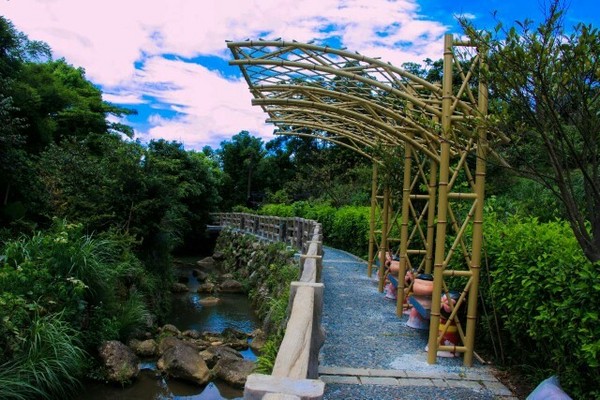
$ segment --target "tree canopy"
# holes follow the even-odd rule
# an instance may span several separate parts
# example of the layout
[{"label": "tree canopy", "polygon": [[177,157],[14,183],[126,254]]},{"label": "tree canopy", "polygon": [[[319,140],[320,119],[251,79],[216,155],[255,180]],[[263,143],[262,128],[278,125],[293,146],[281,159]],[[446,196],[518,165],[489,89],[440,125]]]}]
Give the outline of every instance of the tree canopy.
[{"label": "tree canopy", "polygon": [[506,30],[500,23],[493,32],[480,31],[466,21],[462,21],[467,33],[483,48],[489,49],[489,63],[494,129],[499,129],[511,139],[511,143],[501,151],[507,163],[513,170],[542,184],[551,191],[562,204],[564,217],[568,220],[583,251],[591,261],[600,261],[600,158],[600,31],[590,25],[579,24],[572,28],[565,26],[564,9],[560,1],[556,0],[551,3],[544,21],[536,27],[530,19]]}]

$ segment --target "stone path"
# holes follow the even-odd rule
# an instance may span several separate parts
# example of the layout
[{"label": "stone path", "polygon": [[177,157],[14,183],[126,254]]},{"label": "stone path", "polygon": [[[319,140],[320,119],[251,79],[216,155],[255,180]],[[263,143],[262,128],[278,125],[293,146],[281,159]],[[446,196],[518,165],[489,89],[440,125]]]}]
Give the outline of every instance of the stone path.
[{"label": "stone path", "polygon": [[490,367],[479,364],[469,368],[463,367],[462,358],[439,358],[435,365],[428,364],[425,349],[427,341],[427,331],[416,330],[406,326],[407,317],[399,318],[395,315],[395,301],[386,299],[377,289],[377,279],[367,277],[367,263],[343,251],[325,247],[323,266],[323,281],[325,285],[323,323],[327,336],[320,354],[319,378],[326,383],[325,399],[482,399],[495,399],[514,400],[512,393],[495,378]]}]

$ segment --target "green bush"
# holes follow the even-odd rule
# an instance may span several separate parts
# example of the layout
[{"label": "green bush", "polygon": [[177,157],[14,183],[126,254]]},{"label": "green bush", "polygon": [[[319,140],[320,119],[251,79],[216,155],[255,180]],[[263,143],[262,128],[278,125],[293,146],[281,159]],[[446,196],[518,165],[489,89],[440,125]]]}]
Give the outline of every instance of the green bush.
[{"label": "green bush", "polygon": [[[538,218],[542,222],[551,222],[559,218],[564,218],[566,215],[566,210],[563,204],[551,190],[540,183],[533,180],[521,177],[508,175],[508,177],[502,180],[502,187],[491,188],[492,195],[486,203],[492,203],[495,210],[499,217],[506,216],[519,215],[524,217],[531,216]],[[574,190],[574,197],[577,202],[580,209],[585,209],[585,204],[586,194],[583,187],[583,178],[581,173],[573,172],[571,178]]]},{"label": "green bush", "polygon": [[486,247],[490,265],[491,285],[485,299],[486,303],[495,305],[501,319],[504,348],[513,350],[507,355],[509,364],[535,366],[532,381],[538,382],[548,375],[558,373],[562,384],[575,398],[600,398],[600,390],[589,382],[600,382],[600,276],[597,265],[592,265],[584,256],[567,223],[560,221],[541,223],[535,218],[511,218],[504,222],[499,221],[492,212],[487,216],[485,224]]},{"label": "green bush", "polygon": [[259,209],[260,214],[265,215],[271,216],[288,217],[295,217],[294,213],[294,209],[292,205],[282,204],[267,204],[263,206]]},{"label": "green bush", "polygon": [[331,232],[330,239],[333,247],[345,250],[353,254],[360,256],[365,256],[368,248],[369,224],[369,215],[370,209],[366,207],[347,206],[336,210],[333,223],[333,227]]},{"label": "green bush", "polygon": [[257,360],[257,364],[256,371],[258,373],[270,375],[273,369],[279,348],[283,339],[283,331],[281,331],[276,334],[270,336],[261,351],[261,353]]},{"label": "green bush", "polygon": [[368,248],[369,222],[370,207],[358,206],[346,206],[339,208],[335,208],[326,203],[309,204],[309,202],[299,201],[290,205],[282,204],[268,204],[261,207],[259,213],[263,215],[268,215],[284,217],[299,217],[317,221],[322,224],[324,236],[324,240],[327,245],[350,252],[358,256],[366,256]]},{"label": "green bush", "polygon": [[319,203],[315,204],[311,204],[310,206],[302,206],[304,209],[304,213],[303,217],[308,219],[318,221],[322,225],[325,238],[326,242],[330,236],[331,237],[333,232],[336,215],[336,209],[327,203]]}]

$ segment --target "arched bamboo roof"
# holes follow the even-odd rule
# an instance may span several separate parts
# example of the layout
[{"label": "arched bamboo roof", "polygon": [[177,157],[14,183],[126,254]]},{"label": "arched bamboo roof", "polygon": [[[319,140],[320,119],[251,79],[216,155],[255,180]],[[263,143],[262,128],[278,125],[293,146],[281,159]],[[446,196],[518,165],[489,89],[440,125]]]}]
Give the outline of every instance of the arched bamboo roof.
[{"label": "arched bamboo roof", "polygon": [[[229,63],[239,67],[254,97],[253,104],[261,107],[270,116],[267,120],[279,128],[277,132],[283,134],[297,133],[300,128],[310,128],[312,136],[344,145],[376,160],[377,156],[369,149],[392,146],[401,146],[408,142],[417,150],[439,163],[440,127],[438,122],[441,118],[442,90],[438,84],[431,83],[402,69],[377,59],[339,49],[296,42],[259,40],[226,43],[234,58]],[[468,81],[474,71],[459,71],[464,80],[461,88],[453,98],[452,105],[453,134],[451,138],[453,153],[472,146],[468,143],[473,135],[473,118],[478,115],[476,99],[470,91]]]}]

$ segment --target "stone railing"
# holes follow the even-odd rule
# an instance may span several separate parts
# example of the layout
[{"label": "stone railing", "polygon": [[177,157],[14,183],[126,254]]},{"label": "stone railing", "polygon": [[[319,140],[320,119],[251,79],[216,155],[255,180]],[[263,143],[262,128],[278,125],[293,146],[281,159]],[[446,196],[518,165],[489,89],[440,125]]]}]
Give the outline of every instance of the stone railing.
[{"label": "stone railing", "polygon": [[266,240],[284,242],[302,252],[306,251],[305,244],[312,240],[312,233],[316,225],[320,225],[315,221],[302,218],[288,218],[269,216],[257,215],[246,213],[215,213],[211,215],[214,223],[219,226],[229,226],[244,232],[258,236]]},{"label": "stone railing", "polygon": [[280,346],[271,375],[253,374],[248,377],[244,391],[244,399],[278,399],[284,400],[304,399],[322,399],[324,390],[324,383],[318,379],[318,354],[326,336],[321,326],[324,287],[321,278],[323,249],[322,244],[322,226],[315,221],[299,218],[285,218],[255,215],[244,213],[221,213],[213,215],[213,221],[220,226],[234,228],[267,240],[284,242],[300,250],[300,269],[299,280],[291,283],[288,310],[288,321],[285,335]]}]

